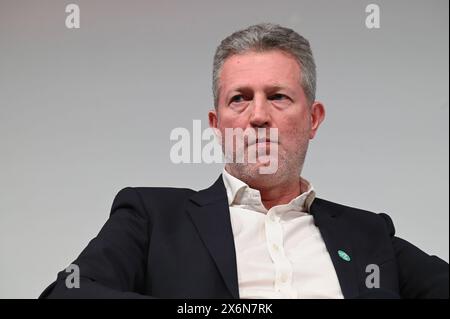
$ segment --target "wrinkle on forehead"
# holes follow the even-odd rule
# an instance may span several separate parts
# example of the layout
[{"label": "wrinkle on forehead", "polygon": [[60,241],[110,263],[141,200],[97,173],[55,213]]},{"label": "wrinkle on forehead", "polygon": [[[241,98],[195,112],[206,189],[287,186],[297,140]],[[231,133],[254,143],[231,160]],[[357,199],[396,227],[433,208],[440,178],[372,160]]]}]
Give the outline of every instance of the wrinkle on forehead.
[{"label": "wrinkle on forehead", "polygon": [[272,89],[298,89],[301,84],[300,74],[301,70],[299,65],[295,58],[288,54],[278,50],[277,51],[259,52],[249,52],[244,54],[234,55],[228,58],[225,62],[222,68],[219,80],[219,89],[228,92],[234,90],[238,90],[242,88],[255,88],[263,90]]}]

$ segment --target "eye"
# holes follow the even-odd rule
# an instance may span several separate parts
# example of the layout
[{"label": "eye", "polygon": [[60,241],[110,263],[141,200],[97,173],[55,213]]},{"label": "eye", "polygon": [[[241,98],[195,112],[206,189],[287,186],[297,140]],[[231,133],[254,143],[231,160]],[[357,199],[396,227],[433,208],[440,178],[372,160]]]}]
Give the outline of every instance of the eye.
[{"label": "eye", "polygon": [[276,93],[278,94],[275,94],[269,97],[270,100],[275,100],[280,101],[284,100],[289,99],[286,95],[280,93]]},{"label": "eye", "polygon": [[244,102],[245,100],[244,96],[242,95],[237,95],[233,96],[230,100],[230,104],[233,103],[237,103]]}]

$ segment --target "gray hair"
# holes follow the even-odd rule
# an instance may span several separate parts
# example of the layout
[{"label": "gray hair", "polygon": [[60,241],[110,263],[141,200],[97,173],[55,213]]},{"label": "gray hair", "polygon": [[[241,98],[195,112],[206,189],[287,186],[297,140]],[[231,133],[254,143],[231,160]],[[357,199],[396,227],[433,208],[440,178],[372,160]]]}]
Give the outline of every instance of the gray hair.
[{"label": "gray hair", "polygon": [[235,32],[223,40],[217,48],[214,56],[213,69],[213,87],[214,105],[217,110],[220,86],[219,81],[220,72],[225,60],[233,55],[240,54],[250,51],[262,52],[274,50],[280,50],[293,56],[299,64],[301,72],[301,85],[310,104],[315,100],[316,82],[316,68],[312,52],[308,40],[303,37],[291,29],[276,24],[266,23],[261,23]]}]

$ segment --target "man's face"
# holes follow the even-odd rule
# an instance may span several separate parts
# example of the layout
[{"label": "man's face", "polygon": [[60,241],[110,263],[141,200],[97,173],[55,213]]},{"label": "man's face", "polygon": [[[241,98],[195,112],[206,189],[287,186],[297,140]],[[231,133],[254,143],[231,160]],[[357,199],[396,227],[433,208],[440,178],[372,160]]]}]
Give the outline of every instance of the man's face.
[{"label": "man's face", "polygon": [[[278,128],[278,140],[265,144],[269,151],[274,142],[278,145],[278,170],[271,178],[283,179],[292,178],[292,173],[297,178],[302,168],[309,142],[314,136],[318,127],[324,116],[323,106],[318,101],[309,106],[304,92],[301,86],[300,67],[295,58],[279,50],[264,52],[249,52],[229,57],[225,62],[220,73],[219,84],[220,88],[217,111],[210,111],[209,116],[210,126],[218,129],[224,138],[226,128],[240,128],[244,130],[250,128]],[[246,163],[242,164],[234,163],[226,164],[229,172],[247,181],[262,177],[258,172],[258,168],[262,165],[259,161],[255,163]],[[264,180],[271,177],[265,176]]]}]

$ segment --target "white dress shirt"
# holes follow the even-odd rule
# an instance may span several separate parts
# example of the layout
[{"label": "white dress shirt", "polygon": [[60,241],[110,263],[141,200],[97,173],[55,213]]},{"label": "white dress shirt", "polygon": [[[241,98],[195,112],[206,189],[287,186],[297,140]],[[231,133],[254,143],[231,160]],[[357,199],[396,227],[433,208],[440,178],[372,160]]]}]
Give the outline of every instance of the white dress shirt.
[{"label": "white dress shirt", "polygon": [[268,210],[263,205],[259,191],[251,188],[242,181],[231,175],[224,168],[223,173],[223,180],[226,188],[236,252],[239,292],[241,298],[343,298],[337,275],[319,229],[315,226],[313,217],[309,212],[309,208],[315,197],[315,192],[312,186],[307,180],[300,178],[303,188],[308,190],[295,198],[288,204],[275,206]]}]

